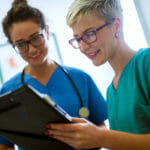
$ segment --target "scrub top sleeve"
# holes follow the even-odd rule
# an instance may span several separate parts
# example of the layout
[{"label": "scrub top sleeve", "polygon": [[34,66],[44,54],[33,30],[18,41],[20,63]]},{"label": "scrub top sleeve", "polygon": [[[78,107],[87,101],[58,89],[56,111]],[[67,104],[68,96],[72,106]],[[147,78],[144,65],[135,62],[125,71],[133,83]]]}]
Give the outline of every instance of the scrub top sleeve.
[{"label": "scrub top sleeve", "polygon": [[147,89],[149,97],[149,105],[150,103],[150,89],[149,91],[150,87],[150,71],[149,67],[150,61],[150,48],[146,49],[146,54],[145,55],[143,65],[144,63],[144,68],[143,73],[146,78]]},{"label": "scrub top sleeve", "polygon": [[145,71],[148,82],[148,86],[150,87],[150,71],[149,67],[150,61],[150,47],[147,51],[147,54],[144,60],[145,67]]},{"label": "scrub top sleeve", "polygon": [[100,124],[101,123],[107,119],[107,109],[106,102],[103,96],[98,88],[90,76],[88,76],[88,88],[89,104],[90,114],[89,119],[96,124]]},{"label": "scrub top sleeve", "polygon": [[0,90],[0,95],[4,93],[3,91],[3,87],[1,87]]},{"label": "scrub top sleeve", "polygon": [[10,88],[6,86],[5,87],[5,82],[0,89],[0,95],[5,93],[11,90],[8,89]]},{"label": "scrub top sleeve", "polygon": [[12,148],[14,144],[13,144],[6,139],[4,137],[0,136],[0,144],[9,145],[7,146],[12,146]]}]

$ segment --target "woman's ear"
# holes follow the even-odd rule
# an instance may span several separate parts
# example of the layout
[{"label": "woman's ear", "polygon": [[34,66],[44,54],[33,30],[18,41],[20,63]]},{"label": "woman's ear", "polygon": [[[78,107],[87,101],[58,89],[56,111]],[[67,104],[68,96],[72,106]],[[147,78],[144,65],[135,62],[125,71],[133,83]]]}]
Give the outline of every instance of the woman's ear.
[{"label": "woman's ear", "polygon": [[120,18],[116,17],[114,21],[115,29],[115,38],[118,38],[121,34],[122,27]]},{"label": "woman's ear", "polygon": [[49,31],[49,27],[50,26],[46,25],[46,32],[47,40],[49,40],[49,35],[50,37]]}]

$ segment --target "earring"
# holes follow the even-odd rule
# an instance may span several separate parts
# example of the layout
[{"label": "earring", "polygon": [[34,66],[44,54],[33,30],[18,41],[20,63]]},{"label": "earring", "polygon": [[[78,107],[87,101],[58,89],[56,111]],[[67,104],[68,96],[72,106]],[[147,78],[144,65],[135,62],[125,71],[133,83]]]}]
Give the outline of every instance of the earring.
[{"label": "earring", "polygon": [[119,36],[119,34],[117,32],[115,35],[115,38],[118,38]]}]

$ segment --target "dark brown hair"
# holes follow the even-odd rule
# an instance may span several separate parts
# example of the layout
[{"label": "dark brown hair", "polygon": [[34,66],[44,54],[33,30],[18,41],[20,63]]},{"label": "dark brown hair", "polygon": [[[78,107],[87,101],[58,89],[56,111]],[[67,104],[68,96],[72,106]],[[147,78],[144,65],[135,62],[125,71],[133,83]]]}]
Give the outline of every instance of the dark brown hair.
[{"label": "dark brown hair", "polygon": [[9,41],[12,45],[12,43],[10,35],[10,29],[12,26],[12,24],[25,21],[30,20],[31,20],[36,23],[43,29],[46,27],[45,19],[43,14],[42,13],[39,9],[35,8],[32,7],[27,4],[27,0],[14,0],[12,4],[12,8],[8,11],[6,16],[3,20],[2,25],[3,26],[3,30],[5,34],[8,39],[8,43]]}]

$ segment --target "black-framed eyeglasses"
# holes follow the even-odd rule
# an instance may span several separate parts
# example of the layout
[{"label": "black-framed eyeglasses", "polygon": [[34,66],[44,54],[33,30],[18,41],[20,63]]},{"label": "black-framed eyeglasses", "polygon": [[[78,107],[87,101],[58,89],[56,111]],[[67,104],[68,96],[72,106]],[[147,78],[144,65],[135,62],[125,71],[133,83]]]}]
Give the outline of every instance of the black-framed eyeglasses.
[{"label": "black-framed eyeglasses", "polygon": [[83,40],[86,44],[90,44],[96,41],[97,39],[97,37],[96,32],[102,29],[110,24],[114,21],[114,17],[110,22],[106,22],[106,23],[100,26],[94,30],[84,33],[81,37],[77,38],[72,38],[74,39],[69,40],[69,44],[71,44],[73,48],[77,49],[80,48],[80,41]]},{"label": "black-framed eyeglasses", "polygon": [[44,43],[44,39],[43,30],[41,32],[43,33],[39,33],[35,35],[29,40],[21,42],[15,43],[17,44],[13,45],[13,47],[17,53],[22,54],[24,54],[28,52],[29,50],[29,44],[30,44],[34,47],[36,48],[40,46]]}]

